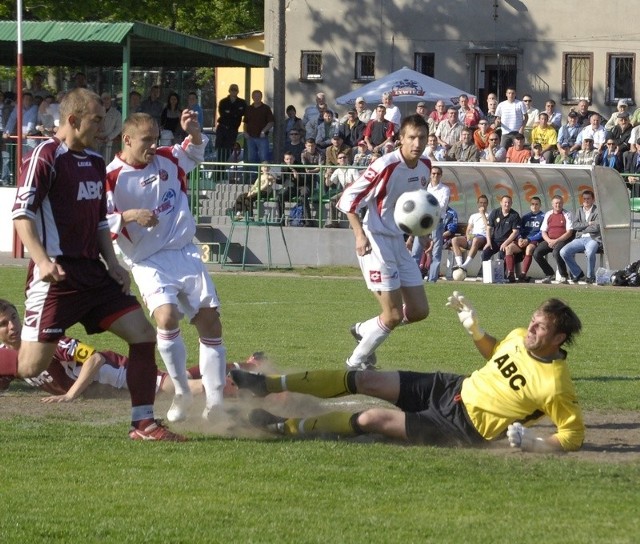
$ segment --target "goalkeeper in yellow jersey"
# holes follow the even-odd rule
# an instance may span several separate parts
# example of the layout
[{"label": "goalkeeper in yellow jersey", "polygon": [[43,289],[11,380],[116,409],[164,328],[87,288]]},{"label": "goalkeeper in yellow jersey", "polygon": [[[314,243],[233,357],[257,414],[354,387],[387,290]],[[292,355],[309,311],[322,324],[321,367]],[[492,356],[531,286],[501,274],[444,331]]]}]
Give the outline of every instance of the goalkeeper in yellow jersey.
[{"label": "goalkeeper in yellow jersey", "polygon": [[[247,389],[259,396],[285,391],[304,393],[325,399],[354,394],[362,394],[386,400],[399,408],[371,408],[357,413],[333,412],[307,418],[283,418],[258,408],[250,413],[250,422],[270,431],[286,435],[338,434],[344,436],[373,433],[418,444],[479,446],[506,437],[512,447],[537,452],[572,451],[580,449],[584,440],[585,428],[581,411],[570,375],[563,345],[570,345],[582,327],[580,320],[570,307],[558,299],[549,299],[536,309],[527,328],[515,328],[500,342],[480,328],[475,310],[462,294],[455,292],[448,299],[447,306],[457,312],[458,318],[487,363],[469,376],[440,373],[321,370],[284,375],[269,375],[233,370],[230,375],[240,389]],[[547,415],[556,426],[556,433],[543,437],[537,435],[527,427]]]}]

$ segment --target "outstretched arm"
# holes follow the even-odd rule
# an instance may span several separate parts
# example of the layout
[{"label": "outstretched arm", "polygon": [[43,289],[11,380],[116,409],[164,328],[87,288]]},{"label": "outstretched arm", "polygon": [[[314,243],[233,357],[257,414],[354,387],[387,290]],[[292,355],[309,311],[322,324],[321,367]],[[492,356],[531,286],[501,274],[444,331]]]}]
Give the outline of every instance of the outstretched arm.
[{"label": "outstretched arm", "polygon": [[497,343],[495,338],[487,334],[484,330],[479,327],[477,316],[475,310],[471,304],[461,293],[454,291],[447,301],[446,306],[455,310],[462,325],[471,336],[478,350],[485,359],[489,359],[492,354]]},{"label": "outstretched arm", "polygon": [[64,395],[57,395],[43,398],[42,403],[52,403],[71,402],[77,399],[87,388],[94,380],[96,374],[106,361],[103,355],[95,351],[82,365],[79,376],[75,382]]}]

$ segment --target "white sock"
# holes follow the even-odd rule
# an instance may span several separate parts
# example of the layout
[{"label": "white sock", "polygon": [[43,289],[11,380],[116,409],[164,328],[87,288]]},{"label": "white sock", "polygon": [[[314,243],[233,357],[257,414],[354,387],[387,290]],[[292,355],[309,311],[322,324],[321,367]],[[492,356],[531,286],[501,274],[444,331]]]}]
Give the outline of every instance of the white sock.
[{"label": "white sock", "polygon": [[455,258],[455,262],[457,266],[462,266],[463,262],[463,260],[462,256],[457,256],[456,254]]},{"label": "white sock", "polygon": [[170,331],[157,328],[157,348],[164,363],[167,371],[174,385],[175,390],[175,394],[188,394],[190,391],[186,369],[186,348],[179,328]]},{"label": "white sock", "polygon": [[361,335],[362,339],[358,344],[349,358],[349,363],[354,366],[364,362],[384,341],[389,335],[391,331],[382,324],[378,316],[359,324],[356,331]]},{"label": "white sock", "polygon": [[471,263],[472,259],[471,257],[467,256],[467,257],[464,262],[461,266],[463,268],[465,268]]},{"label": "white sock", "polygon": [[200,353],[199,364],[202,377],[202,382],[205,392],[207,409],[217,406],[222,406],[223,402],[223,390],[226,379],[226,349],[222,344],[222,338],[200,338]]}]

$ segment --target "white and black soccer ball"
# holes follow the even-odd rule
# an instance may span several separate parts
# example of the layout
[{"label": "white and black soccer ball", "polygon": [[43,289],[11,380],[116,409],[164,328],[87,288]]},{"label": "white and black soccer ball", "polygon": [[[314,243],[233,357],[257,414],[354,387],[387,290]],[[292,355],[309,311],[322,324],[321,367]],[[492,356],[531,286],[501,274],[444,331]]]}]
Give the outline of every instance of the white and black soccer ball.
[{"label": "white and black soccer ball", "polygon": [[435,196],[425,190],[422,189],[404,193],[397,200],[394,211],[394,219],[398,227],[406,234],[417,236],[423,236],[428,234],[434,230],[439,220],[440,209],[438,201]]}]

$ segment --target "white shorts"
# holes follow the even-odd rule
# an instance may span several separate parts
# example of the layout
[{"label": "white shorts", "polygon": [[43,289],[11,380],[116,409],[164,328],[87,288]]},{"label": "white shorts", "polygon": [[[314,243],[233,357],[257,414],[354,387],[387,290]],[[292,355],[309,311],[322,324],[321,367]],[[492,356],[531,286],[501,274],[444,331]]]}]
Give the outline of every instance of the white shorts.
[{"label": "white shorts", "polygon": [[417,263],[411,256],[405,245],[404,239],[400,236],[373,235],[365,230],[368,239],[371,245],[371,252],[364,256],[358,256],[358,261],[368,288],[372,291],[393,291],[403,287],[423,286],[422,275]]},{"label": "white shorts", "polygon": [[175,304],[181,313],[191,320],[201,308],[218,308],[220,305],[215,286],[201,259],[201,255],[197,247],[191,243],[179,250],[162,250],[141,262],[133,265],[132,274],[151,315],[157,307],[166,304]]}]

